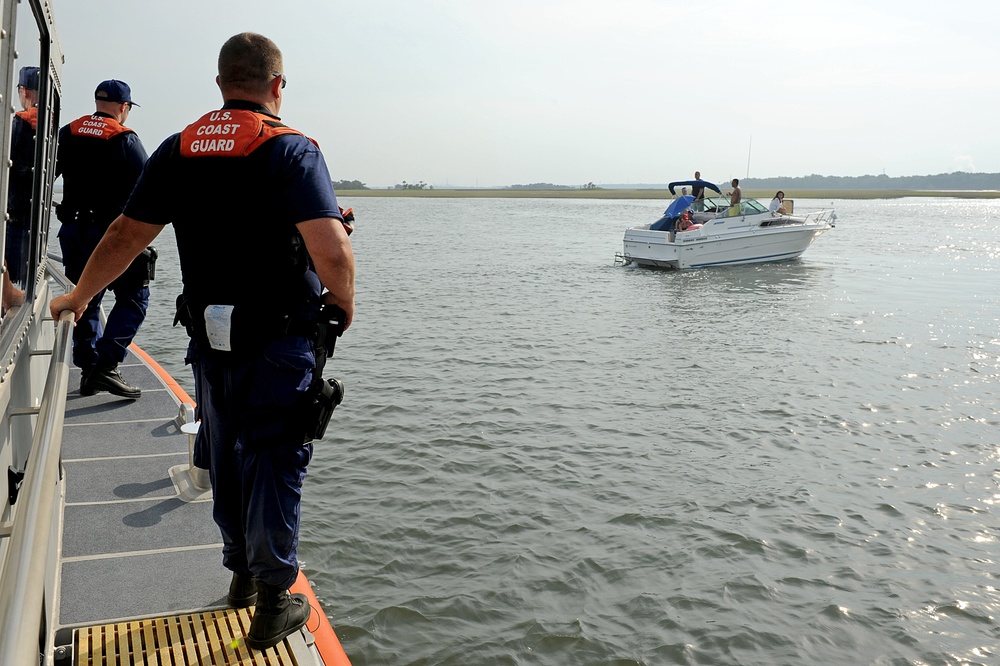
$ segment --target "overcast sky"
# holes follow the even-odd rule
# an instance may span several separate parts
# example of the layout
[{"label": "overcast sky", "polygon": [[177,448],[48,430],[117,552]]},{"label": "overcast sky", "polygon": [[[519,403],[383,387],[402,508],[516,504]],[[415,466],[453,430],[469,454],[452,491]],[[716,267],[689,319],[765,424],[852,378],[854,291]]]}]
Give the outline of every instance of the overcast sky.
[{"label": "overcast sky", "polygon": [[[687,2],[668,0],[284,0],[52,0],[65,60],[63,122],[92,111],[93,90],[102,79],[117,78],[128,82],[139,105],[128,120],[151,152],[164,138],[222,103],[214,82],[219,47],[230,35],[251,30],[272,38],[283,51],[287,79],[282,120],[318,140],[335,179],[358,179],[375,188],[422,180],[433,185],[487,186],[539,182],[573,185],[587,183],[661,183],[691,176],[696,168],[710,181],[750,177],[885,174],[899,176],[957,171],[1000,172],[1000,137],[996,120],[1000,99],[1000,14],[994,2],[902,0],[783,0]],[[17,35],[22,64],[31,64],[30,37],[23,28]]]}]

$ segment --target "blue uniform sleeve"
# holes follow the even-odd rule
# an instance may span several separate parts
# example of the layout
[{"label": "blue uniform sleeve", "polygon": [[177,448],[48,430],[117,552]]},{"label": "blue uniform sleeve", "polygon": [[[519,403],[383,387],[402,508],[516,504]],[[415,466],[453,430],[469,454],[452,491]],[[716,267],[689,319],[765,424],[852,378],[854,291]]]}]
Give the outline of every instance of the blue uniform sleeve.
[{"label": "blue uniform sleeve", "polygon": [[277,139],[277,144],[271,155],[271,166],[277,176],[282,180],[284,187],[276,188],[276,196],[284,197],[281,204],[283,210],[287,211],[289,221],[294,224],[318,218],[342,218],[328,168],[323,155],[317,147],[301,135],[286,135]]},{"label": "blue uniform sleeve", "polygon": [[144,165],[148,158],[146,151],[138,136],[134,133],[127,134],[123,143],[123,151],[126,163],[137,175],[141,172]]},{"label": "blue uniform sleeve", "polygon": [[130,182],[134,185],[141,173],[144,165],[148,157],[144,147],[139,138],[135,133],[129,133],[125,135],[122,148],[124,163],[122,169],[123,182]]},{"label": "blue uniform sleeve", "polygon": [[180,135],[174,135],[167,138],[141,166],[141,174],[124,209],[124,214],[136,220],[159,225],[165,225],[170,223],[169,212],[159,202],[169,199],[169,192],[160,191],[169,186],[169,180],[162,176],[170,155]]}]

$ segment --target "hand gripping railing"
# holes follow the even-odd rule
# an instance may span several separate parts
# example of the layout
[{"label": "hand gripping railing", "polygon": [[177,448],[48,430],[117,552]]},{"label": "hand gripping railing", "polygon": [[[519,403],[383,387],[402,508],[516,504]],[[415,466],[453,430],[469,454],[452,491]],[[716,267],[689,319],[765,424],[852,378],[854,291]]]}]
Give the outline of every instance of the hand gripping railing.
[{"label": "hand gripping railing", "polygon": [[61,446],[69,373],[70,342],[74,316],[70,310],[61,312],[56,325],[55,340],[27,466],[9,539],[7,554],[0,572],[0,663],[4,666],[36,666],[39,662],[39,642],[43,609],[46,560],[53,545],[50,541],[59,477]]}]

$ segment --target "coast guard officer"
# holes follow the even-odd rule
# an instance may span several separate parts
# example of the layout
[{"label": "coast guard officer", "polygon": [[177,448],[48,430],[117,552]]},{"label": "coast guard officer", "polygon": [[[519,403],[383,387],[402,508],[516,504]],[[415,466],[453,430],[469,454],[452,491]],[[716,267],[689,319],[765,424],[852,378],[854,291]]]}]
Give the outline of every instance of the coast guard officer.
[{"label": "coast guard officer", "polygon": [[[56,173],[63,176],[63,197],[56,214],[62,224],[58,235],[62,250],[66,275],[71,281],[78,282],[91,255],[109,226],[122,211],[147,159],[146,151],[135,132],[124,125],[134,104],[128,84],[117,80],[109,80],[101,82],[95,92],[96,113],[77,119],[60,129]],[[96,293],[74,329],[73,361],[83,370],[80,393],[87,396],[103,390],[130,399],[140,398],[142,390],[125,382],[118,368],[144,319],[148,304],[150,263],[155,257],[148,250],[120,277],[106,287],[115,292],[115,304],[108,315],[103,334],[99,334],[100,305],[106,289]]]},{"label": "coast guard officer", "polygon": [[8,208],[9,217],[6,229],[6,270],[12,283],[23,288],[28,268],[28,249],[30,240],[31,204],[36,127],[37,123],[40,69],[32,65],[20,68],[17,88],[21,110],[16,113],[12,124]]},{"label": "coast guard officer", "polygon": [[312,452],[310,424],[302,416],[325,355],[317,333],[323,305],[340,307],[341,327],[350,326],[354,311],[354,258],[322,152],[310,140],[278,119],[286,81],[281,53],[271,40],[251,32],[230,37],[219,53],[217,79],[225,103],[167,139],[151,156],[124,212],[109,229],[74,291],[51,302],[52,313],[71,308],[79,317],[89,300],[168,224],[174,224],[184,289],[178,303],[178,318],[191,335],[187,358],[194,371],[200,427],[195,458],[209,451],[215,518],[223,537],[223,565],[233,572],[228,601],[237,608],[257,604],[246,642],[255,649],[269,648],[304,625],[310,613],[305,596],[287,592],[298,575],[297,551],[302,484]]}]

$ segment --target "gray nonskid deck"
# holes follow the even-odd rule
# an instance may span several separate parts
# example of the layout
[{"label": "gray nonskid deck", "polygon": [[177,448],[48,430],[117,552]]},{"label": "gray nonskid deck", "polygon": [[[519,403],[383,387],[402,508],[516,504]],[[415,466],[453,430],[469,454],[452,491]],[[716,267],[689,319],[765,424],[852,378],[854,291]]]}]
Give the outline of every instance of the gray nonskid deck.
[{"label": "gray nonskid deck", "polygon": [[130,354],[120,368],[126,381],[142,388],[143,396],[134,402],[104,393],[86,397],[79,395],[80,371],[71,374],[63,435],[62,453],[66,496],[62,524],[60,626],[77,626],[140,617],[224,607],[230,575],[221,565],[221,538],[211,516],[211,500],[181,501],[168,470],[188,462],[188,438],[177,428],[178,403],[160,379],[141,360]]}]

